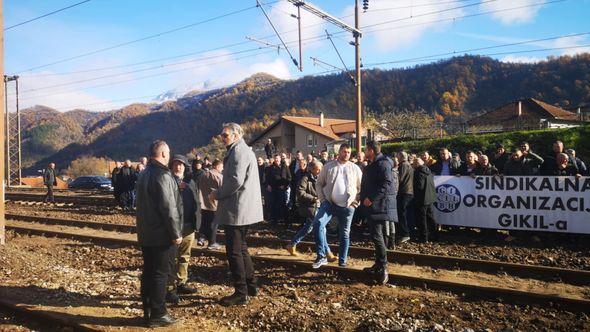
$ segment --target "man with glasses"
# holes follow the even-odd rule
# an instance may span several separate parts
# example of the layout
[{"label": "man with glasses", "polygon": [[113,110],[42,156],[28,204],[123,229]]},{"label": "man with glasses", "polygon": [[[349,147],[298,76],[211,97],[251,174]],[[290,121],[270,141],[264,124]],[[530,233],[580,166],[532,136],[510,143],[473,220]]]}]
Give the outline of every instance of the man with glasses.
[{"label": "man with glasses", "polygon": [[258,293],[252,260],[248,252],[246,240],[248,230],[250,226],[263,220],[263,213],[257,162],[255,154],[243,139],[243,130],[237,123],[223,124],[223,129],[220,136],[227,150],[224,160],[222,184],[219,189],[212,192],[209,199],[218,201],[217,213],[215,217],[216,222],[225,227],[226,241],[226,252],[235,290],[234,294],[222,298],[220,303],[225,306],[247,304],[249,296],[254,296]]}]

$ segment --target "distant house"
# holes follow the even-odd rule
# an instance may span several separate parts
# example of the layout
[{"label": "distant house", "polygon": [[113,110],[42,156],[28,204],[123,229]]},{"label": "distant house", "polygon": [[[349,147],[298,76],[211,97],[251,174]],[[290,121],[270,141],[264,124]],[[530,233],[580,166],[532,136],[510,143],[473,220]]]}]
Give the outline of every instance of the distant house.
[{"label": "distant house", "polygon": [[282,116],[258,136],[253,139],[249,142],[258,157],[264,154],[264,147],[269,137],[278,151],[294,152],[300,150],[305,154],[314,152],[318,153],[325,149],[329,148],[331,153],[344,142],[352,143],[355,134],[355,120],[325,118],[322,112],[318,117]]},{"label": "distant house", "polygon": [[527,98],[509,103],[472,119],[468,121],[466,131],[472,133],[510,131],[524,129],[561,128],[574,127],[586,122],[577,114],[549,104],[533,98]]}]

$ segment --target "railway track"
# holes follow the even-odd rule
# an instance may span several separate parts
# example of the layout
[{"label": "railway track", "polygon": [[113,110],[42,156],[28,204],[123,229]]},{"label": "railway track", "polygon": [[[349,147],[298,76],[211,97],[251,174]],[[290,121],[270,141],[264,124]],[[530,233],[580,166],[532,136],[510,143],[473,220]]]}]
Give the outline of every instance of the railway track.
[{"label": "railway track", "polygon": [[[496,274],[504,273],[513,276],[523,278],[529,278],[548,281],[561,281],[568,284],[584,286],[590,285],[590,271],[579,270],[533,265],[517,264],[513,263],[436,255],[412,253],[395,250],[388,250],[388,261],[403,264],[411,264],[419,266],[427,266],[433,268],[463,270]],[[24,221],[52,225],[84,227],[94,229],[127,233],[135,233],[135,226],[68,219],[51,218],[17,214],[5,214],[6,219]],[[271,237],[249,236],[249,243],[259,246],[280,247],[287,245],[289,241]],[[349,253],[351,257],[366,259],[372,259],[375,251],[371,248],[350,246]],[[315,244],[311,242],[301,242],[297,248],[307,251],[315,251]],[[218,239],[224,242],[224,234],[220,233]],[[333,251],[337,253],[337,245],[331,245]]]},{"label": "railway track", "polygon": [[[473,282],[465,282],[446,280],[434,277],[428,277],[390,271],[390,281],[398,285],[422,288],[441,291],[446,291],[472,298],[547,306],[555,306],[572,311],[590,312],[590,300],[582,297],[558,294],[557,292],[550,292],[534,291],[505,287],[492,286]],[[6,227],[20,233],[70,238],[97,243],[106,243],[127,246],[137,246],[135,235],[129,232],[117,231],[117,232],[102,230],[95,223],[85,222],[86,227],[81,224],[71,224],[67,226],[57,224],[57,220],[45,220],[49,223],[56,221],[54,225],[29,223],[32,219],[28,221],[8,221]],[[251,256],[259,263],[283,266],[289,268],[304,270],[311,270],[311,264],[309,260],[304,261],[298,258],[286,256],[276,250],[264,252],[259,248],[253,247],[251,251],[257,253]],[[366,280],[367,277],[360,266],[341,267],[329,265],[324,267],[319,271],[337,273],[358,280]],[[225,258],[225,252],[194,247],[192,250],[194,255],[204,255]],[[587,284],[588,280],[585,271],[566,270],[571,276],[584,277]],[[519,267],[526,269],[541,271],[548,271],[545,267],[528,266],[524,265]],[[351,257],[360,253],[363,248],[351,250]],[[255,246],[260,246],[260,243],[255,243],[256,237],[249,241]],[[441,263],[445,256],[437,256]],[[396,257],[396,252],[391,252],[392,257]],[[422,261],[415,256],[414,261]],[[511,264],[512,268],[516,268],[517,264]],[[466,263],[461,258],[458,262]],[[366,254],[371,250],[364,249]],[[484,260],[478,264],[484,265]],[[453,265],[449,264],[446,269]]]},{"label": "railway track", "polygon": [[[60,203],[80,205],[101,206],[116,206],[113,197],[99,196],[89,194],[88,196],[58,195],[54,196],[56,203]],[[45,194],[21,193],[5,193],[5,201],[12,201],[16,202],[20,201],[31,202],[43,202],[45,198]]]}]

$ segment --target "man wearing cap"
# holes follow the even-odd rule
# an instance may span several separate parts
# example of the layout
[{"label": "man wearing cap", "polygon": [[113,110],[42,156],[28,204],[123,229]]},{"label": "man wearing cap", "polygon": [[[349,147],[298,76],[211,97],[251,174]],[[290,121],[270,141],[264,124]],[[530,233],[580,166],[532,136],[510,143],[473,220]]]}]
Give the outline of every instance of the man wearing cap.
[{"label": "man wearing cap", "polygon": [[188,267],[190,259],[192,246],[195,239],[195,230],[197,230],[201,221],[200,203],[197,186],[195,182],[192,178],[184,178],[185,169],[190,166],[186,157],[182,155],[175,155],[171,162],[171,170],[179,189],[182,205],[181,213],[182,227],[182,241],[179,246],[177,256],[172,258],[173,262],[173,274],[169,281],[168,286],[167,301],[173,303],[178,303],[179,299],[177,294],[191,294],[196,292],[196,290],[187,286],[188,276]]}]

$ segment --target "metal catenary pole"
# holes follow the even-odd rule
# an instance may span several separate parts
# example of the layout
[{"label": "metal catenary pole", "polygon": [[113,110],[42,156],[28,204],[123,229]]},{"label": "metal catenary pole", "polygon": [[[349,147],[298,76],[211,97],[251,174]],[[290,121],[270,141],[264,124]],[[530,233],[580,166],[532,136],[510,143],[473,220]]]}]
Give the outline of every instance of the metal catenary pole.
[{"label": "metal catenary pole", "polygon": [[[5,191],[5,182],[0,187],[0,245],[5,244],[5,207],[4,203]],[[0,0],[0,77],[3,77],[4,73],[4,31],[3,8],[3,1]],[[5,89],[0,89],[0,146],[4,148],[5,133],[3,112],[6,112],[4,100],[6,97],[4,93]],[[5,149],[0,148],[0,169],[0,179],[4,180],[4,155]]]},{"label": "metal catenary pole", "polygon": [[[353,32],[355,40],[355,58],[356,80],[356,146],[358,152],[362,151],[362,107],[361,72],[360,47],[360,34],[356,31]],[[360,29],[359,18],[359,0],[355,0],[355,29],[358,31]]]}]

